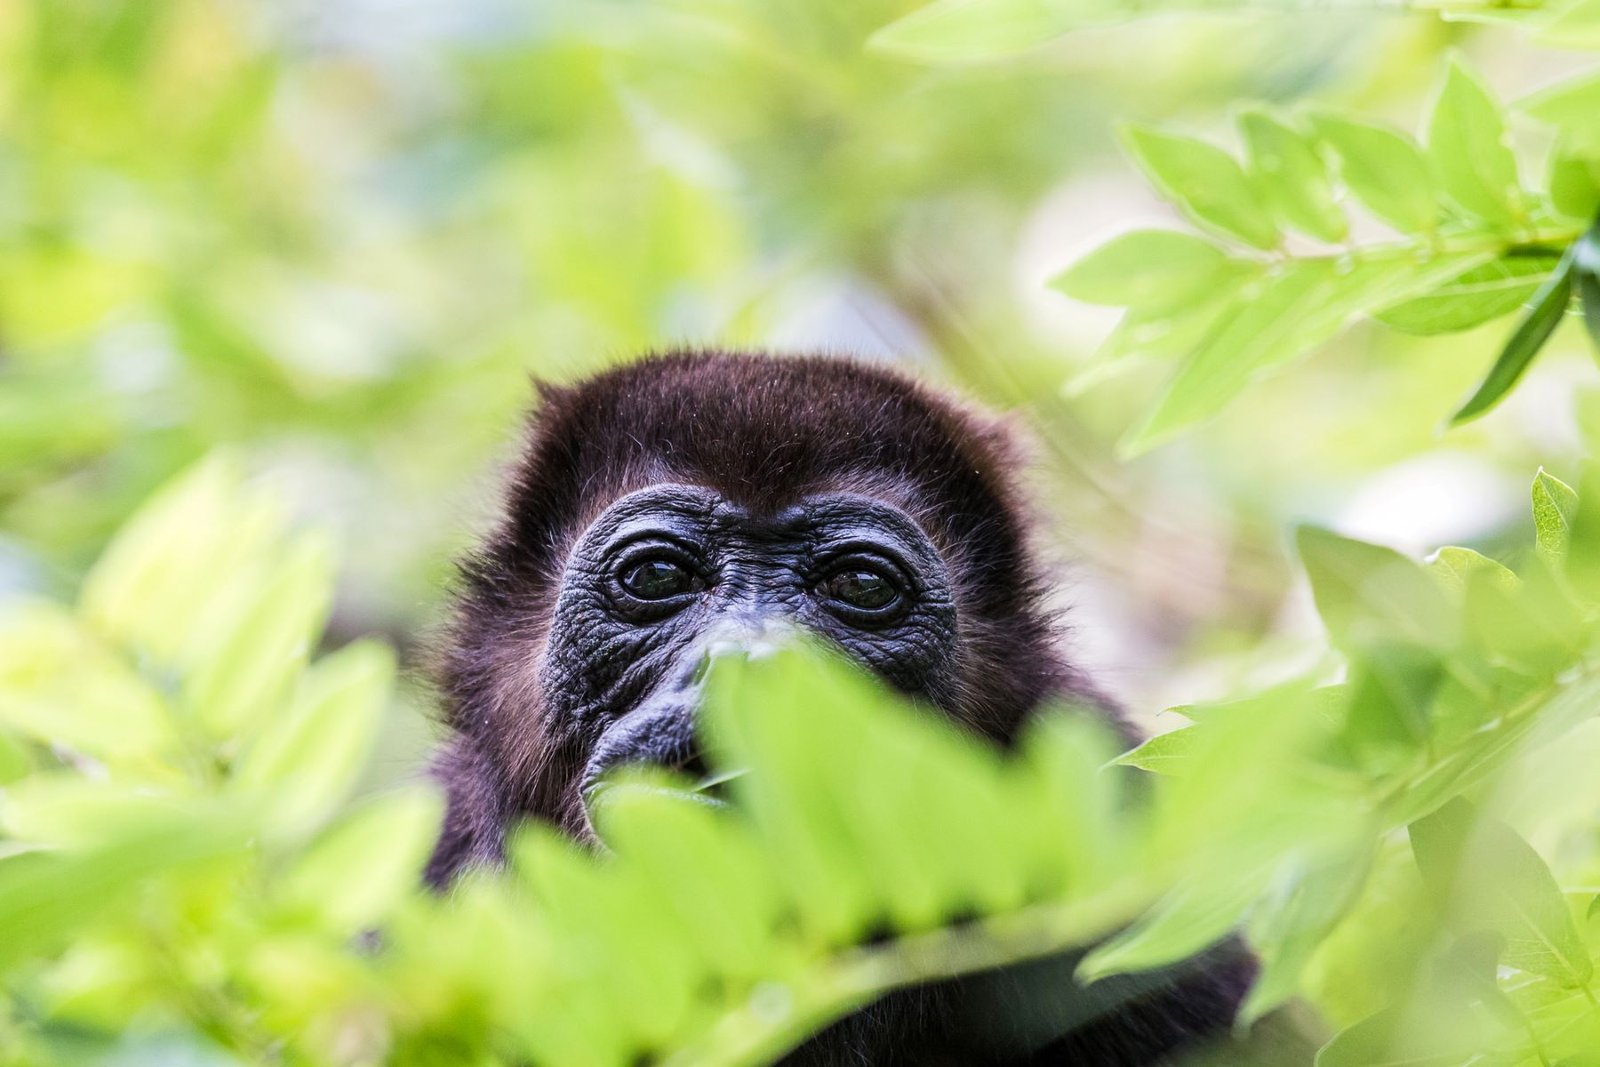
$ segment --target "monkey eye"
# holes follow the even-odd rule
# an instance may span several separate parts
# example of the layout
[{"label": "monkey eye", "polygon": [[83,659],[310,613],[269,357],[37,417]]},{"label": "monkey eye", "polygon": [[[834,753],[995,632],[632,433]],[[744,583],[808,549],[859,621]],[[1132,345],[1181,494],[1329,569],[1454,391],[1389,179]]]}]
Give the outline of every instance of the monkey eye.
[{"label": "monkey eye", "polygon": [[670,559],[654,557],[636,563],[623,572],[618,580],[627,592],[640,600],[653,601],[665,600],[699,591],[704,584],[698,575],[687,567]]},{"label": "monkey eye", "polygon": [[861,564],[851,564],[834,571],[821,581],[817,587],[818,593],[835,604],[856,612],[879,616],[885,614],[901,601],[901,591],[898,581],[881,571]]}]

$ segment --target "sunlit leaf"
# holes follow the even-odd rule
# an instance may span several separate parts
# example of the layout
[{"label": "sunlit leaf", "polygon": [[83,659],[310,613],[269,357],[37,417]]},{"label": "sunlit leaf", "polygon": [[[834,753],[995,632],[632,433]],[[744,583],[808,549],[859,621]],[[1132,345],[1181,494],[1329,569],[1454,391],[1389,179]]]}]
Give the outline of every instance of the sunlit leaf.
[{"label": "sunlit leaf", "polygon": [[1465,931],[1488,928],[1506,937],[1505,965],[1551,977],[1570,987],[1587,983],[1594,967],[1560,891],[1541,857],[1508,826],[1475,811],[1469,803],[1458,799],[1410,827],[1412,847],[1423,875],[1455,923]]},{"label": "sunlit leaf", "polygon": [[1357,647],[1396,640],[1423,648],[1447,649],[1454,643],[1459,627],[1457,615],[1438,582],[1420,565],[1392,549],[1356,540],[1313,526],[1301,526],[1297,533],[1297,546],[1311,583],[1319,612],[1335,644]]},{"label": "sunlit leaf", "polygon": [[1458,57],[1450,61],[1426,122],[1428,150],[1444,194],[1460,208],[1492,228],[1503,229],[1513,224],[1520,215],[1520,188],[1515,157],[1508,144],[1505,119],[1499,104],[1479,79]]},{"label": "sunlit leaf", "polygon": [[1387,325],[1411,333],[1426,335],[1466,330],[1513,312],[1531,300],[1541,284],[1547,281],[1561,261],[1557,254],[1509,254],[1472,269],[1426,294],[1379,311],[1375,317]]},{"label": "sunlit leaf", "polygon": [[1558,561],[1565,557],[1571,534],[1571,526],[1577,512],[1578,498],[1575,490],[1540,467],[1532,486],[1532,510],[1538,550],[1548,558]]},{"label": "sunlit leaf", "polygon": [[1226,253],[1207,240],[1177,231],[1145,230],[1121,235],[1102,245],[1053,280],[1052,285],[1071,297],[1093,303],[1138,308],[1142,312],[1155,312],[1184,307],[1202,295],[1215,292],[1218,283],[1236,268]]},{"label": "sunlit leaf", "polygon": [[1250,172],[1283,223],[1327,242],[1337,242],[1344,239],[1348,231],[1347,219],[1335,200],[1326,165],[1313,144],[1297,130],[1264,111],[1248,111],[1241,116],[1240,127],[1247,147]]},{"label": "sunlit leaf", "polygon": [[1341,180],[1372,213],[1404,234],[1426,232],[1437,226],[1439,215],[1437,187],[1426,157],[1414,141],[1396,129],[1345,116],[1317,112],[1312,119],[1314,130],[1335,155]]},{"label": "sunlit leaf", "polygon": [[1281,238],[1273,221],[1259,210],[1260,191],[1235,158],[1209,142],[1148,127],[1131,126],[1124,128],[1123,139],[1131,155],[1159,191],[1203,227],[1261,248],[1273,248]]}]

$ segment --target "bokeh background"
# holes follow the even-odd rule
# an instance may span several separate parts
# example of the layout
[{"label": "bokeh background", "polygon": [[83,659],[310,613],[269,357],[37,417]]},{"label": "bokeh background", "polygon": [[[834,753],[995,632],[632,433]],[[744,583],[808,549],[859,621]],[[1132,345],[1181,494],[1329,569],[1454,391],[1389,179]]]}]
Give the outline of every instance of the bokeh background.
[{"label": "bokeh background", "polygon": [[[708,345],[847,352],[900,363],[1014,413],[1036,441],[1035,479],[1082,657],[1139,713],[1301,671],[1321,643],[1288,552],[1288,527],[1306,518],[1420,553],[1444,541],[1486,548],[1526,539],[1526,483],[1538,462],[1570,477],[1578,446],[1567,395],[1597,375],[1575,327],[1499,411],[1463,430],[1436,429],[1492,359],[1507,323],[1426,342],[1368,324],[1250,392],[1210,426],[1131,463],[1112,448],[1160,379],[1139,373],[1072,396],[1063,389],[1115,317],[1051,291],[1048,279],[1117,230],[1176,221],[1116,149],[1117,122],[1151,120],[1226,139],[1231,112],[1248,101],[1349,106],[1413,127],[1444,52],[1461,48],[1507,98],[1561,76],[1578,60],[1423,13],[1370,10],[1167,17],[1083,31],[1041,49],[935,66],[868,47],[873,32],[919,6],[914,0],[0,0],[0,598],[33,591],[66,597],[116,525],[156,484],[219,446],[286,492],[303,520],[332,528],[344,550],[332,640],[379,631],[416,663],[445,610],[453,559],[489,517],[499,464],[531,399],[530,378],[561,381],[654,348]],[[389,740],[388,767],[405,767],[427,738],[420,723]]]}]

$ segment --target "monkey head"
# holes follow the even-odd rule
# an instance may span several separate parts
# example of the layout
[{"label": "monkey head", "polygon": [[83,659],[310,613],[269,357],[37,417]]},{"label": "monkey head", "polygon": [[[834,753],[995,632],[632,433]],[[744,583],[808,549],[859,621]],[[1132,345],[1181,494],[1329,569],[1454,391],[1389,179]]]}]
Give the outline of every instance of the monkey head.
[{"label": "monkey head", "polygon": [[911,697],[988,737],[1006,741],[1032,708],[1051,696],[1088,691],[1060,656],[1028,543],[1025,511],[1014,484],[1015,450],[1000,423],[884,368],[838,359],[687,353],[651,357],[564,388],[546,388],[511,476],[501,521],[469,562],[444,674],[454,740],[440,767],[452,809],[433,875],[444,878],[461,863],[495,855],[505,821],[529,814],[549,818],[577,836],[588,834],[584,797],[608,770],[629,763],[656,763],[695,774],[703,770],[694,730],[699,684],[709,662],[722,650],[754,650],[799,631],[821,638]]}]

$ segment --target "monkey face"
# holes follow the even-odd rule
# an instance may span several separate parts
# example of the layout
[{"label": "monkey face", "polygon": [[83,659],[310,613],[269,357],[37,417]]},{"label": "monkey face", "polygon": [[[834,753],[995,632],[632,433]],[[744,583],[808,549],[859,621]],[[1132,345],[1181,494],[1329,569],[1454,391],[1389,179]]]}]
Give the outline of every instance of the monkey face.
[{"label": "monkey face", "polygon": [[777,510],[755,513],[709,488],[666,483],[634,492],[607,507],[577,539],[562,576],[540,676],[551,714],[584,740],[588,756],[579,781],[586,795],[607,771],[622,764],[651,763],[700,775],[704,770],[694,731],[700,684],[711,658],[723,652],[758,653],[785,635],[803,631],[822,637],[903,691],[945,705],[954,697],[958,627],[949,571],[931,540],[905,511],[883,500],[845,491],[815,493]]}]

